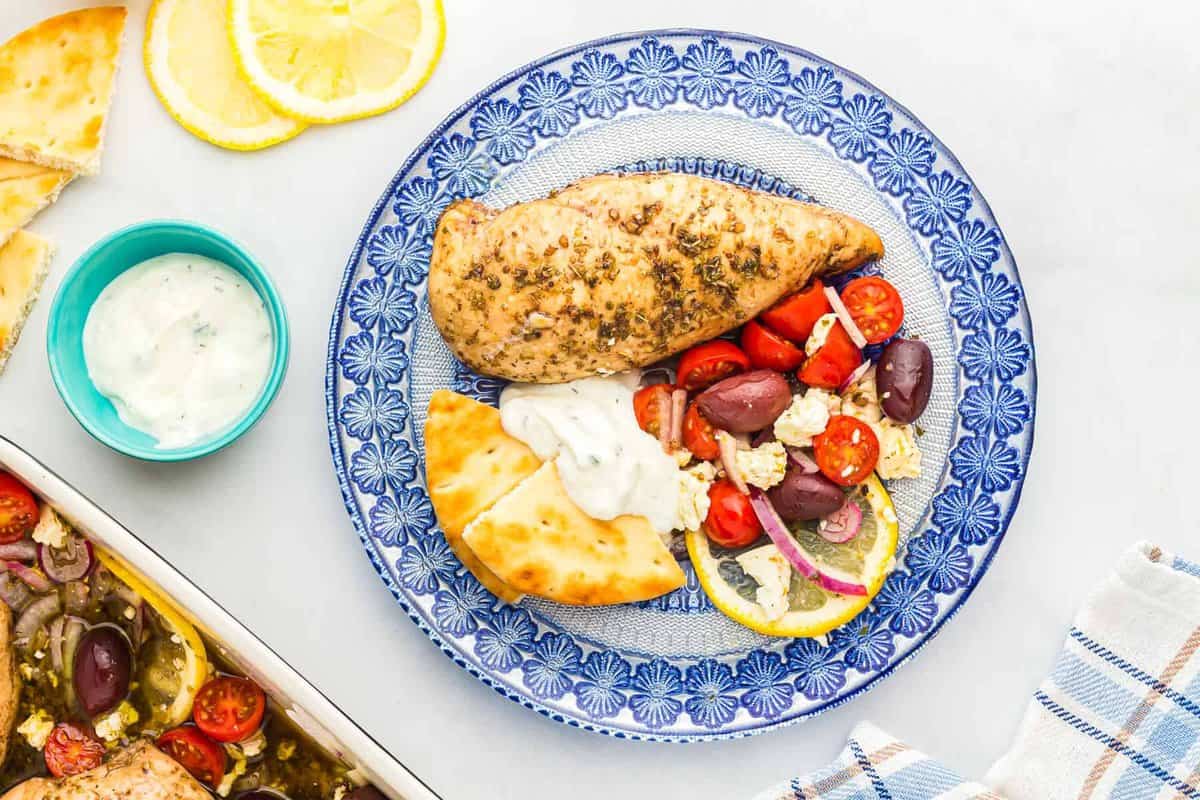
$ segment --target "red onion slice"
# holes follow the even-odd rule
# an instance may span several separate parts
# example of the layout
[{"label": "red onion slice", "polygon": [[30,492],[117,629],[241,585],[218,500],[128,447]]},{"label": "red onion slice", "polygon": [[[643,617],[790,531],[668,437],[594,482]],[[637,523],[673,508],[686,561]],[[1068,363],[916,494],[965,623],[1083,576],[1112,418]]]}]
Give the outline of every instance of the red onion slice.
[{"label": "red onion slice", "polygon": [[848,497],[841,508],[821,519],[818,525],[818,533],[827,541],[838,544],[851,541],[856,537],[860,529],[863,514],[859,506]]},{"label": "red onion slice", "polygon": [[749,492],[751,505],[765,532],[775,546],[794,568],[803,576],[810,579],[818,576],[817,565],[792,536],[765,493],[756,487]]},{"label": "red onion slice", "polygon": [[839,388],[839,392],[843,392],[858,382],[874,365],[870,360],[864,360],[848,377]]},{"label": "red onion slice", "polygon": [[672,403],[669,395],[658,393],[655,398],[655,416],[658,432],[658,439],[664,451],[669,454],[672,452],[671,438],[672,418]]},{"label": "red onion slice", "polygon": [[800,448],[792,447],[785,447],[785,450],[791,463],[799,469],[804,474],[814,474],[820,471],[819,467],[813,459],[803,452]]},{"label": "red onion slice", "polygon": [[63,674],[63,655],[62,650],[64,629],[66,624],[66,617],[60,615],[50,624],[49,631],[49,646],[52,662],[55,670],[59,675]]},{"label": "red onion slice", "polygon": [[854,321],[836,290],[830,286],[825,286],[824,292],[839,320],[855,345],[860,349],[865,348],[868,343],[865,337]]},{"label": "red onion slice", "polygon": [[31,540],[27,539],[23,539],[9,544],[0,545],[0,560],[33,561],[37,556],[37,544]]},{"label": "red onion slice", "polygon": [[92,568],[94,560],[91,542],[77,536],[68,536],[62,548],[53,548],[43,544],[38,548],[38,558],[40,566],[47,576],[59,584],[83,579]]},{"label": "red onion slice", "polygon": [[864,596],[868,594],[867,587],[858,582],[849,574],[830,566],[826,565],[821,567],[817,582],[821,588],[831,593],[843,595]]},{"label": "red onion slice", "polygon": [[683,389],[674,389],[671,398],[672,405],[671,410],[671,430],[670,441],[673,449],[677,448],[682,445],[683,425],[686,409],[688,393]]},{"label": "red onion slice", "polygon": [[44,596],[35,601],[21,614],[13,628],[13,642],[19,646],[27,646],[35,633],[61,611],[60,600],[57,593],[52,593]]},{"label": "red onion slice", "polygon": [[30,566],[13,561],[7,561],[3,567],[18,577],[35,592],[43,593],[52,589],[53,585],[47,577],[40,571]]},{"label": "red onion slice", "polygon": [[718,442],[721,464],[728,478],[742,494],[749,494],[749,488],[741,474],[736,463],[737,441],[730,433],[718,429],[715,433]]}]

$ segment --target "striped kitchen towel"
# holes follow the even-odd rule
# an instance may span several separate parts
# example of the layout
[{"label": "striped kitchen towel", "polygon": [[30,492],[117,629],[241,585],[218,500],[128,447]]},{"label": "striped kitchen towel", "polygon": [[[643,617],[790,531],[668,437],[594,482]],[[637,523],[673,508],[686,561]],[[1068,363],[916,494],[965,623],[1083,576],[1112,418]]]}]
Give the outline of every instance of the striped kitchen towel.
[{"label": "striped kitchen towel", "polygon": [[968,782],[941,764],[868,723],[860,723],[852,732],[845,748],[834,762],[819,770],[776,786],[758,795],[755,800],[914,800],[1002,800],[980,784]]},{"label": "striped kitchen towel", "polygon": [[1121,800],[1200,799],[1200,601],[1200,567],[1145,542],[1128,551],[1078,614],[1052,673],[1035,693],[1012,748],[992,768],[985,781],[1011,800],[1084,800],[1106,798]]}]

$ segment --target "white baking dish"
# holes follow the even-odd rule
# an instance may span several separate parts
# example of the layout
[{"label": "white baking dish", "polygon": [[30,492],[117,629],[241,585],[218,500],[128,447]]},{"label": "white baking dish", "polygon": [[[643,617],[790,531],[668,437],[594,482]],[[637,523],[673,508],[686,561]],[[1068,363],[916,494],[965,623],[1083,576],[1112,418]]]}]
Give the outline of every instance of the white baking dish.
[{"label": "white baking dish", "polygon": [[127,529],[17,445],[0,436],[0,469],[14,475],[87,537],[125,560],[147,583],[175,601],[206,639],[206,644],[263,687],[276,705],[328,752],[359,771],[369,781],[394,800],[440,800],[438,796],[361,729],[338,708],[228,612]]}]

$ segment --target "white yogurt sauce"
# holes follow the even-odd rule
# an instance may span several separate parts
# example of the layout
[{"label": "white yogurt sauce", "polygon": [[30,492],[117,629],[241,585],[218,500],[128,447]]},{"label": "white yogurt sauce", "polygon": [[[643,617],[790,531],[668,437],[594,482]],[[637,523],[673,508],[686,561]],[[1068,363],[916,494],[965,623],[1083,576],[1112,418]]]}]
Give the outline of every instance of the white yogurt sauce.
[{"label": "white yogurt sauce", "polygon": [[645,516],[657,531],[666,532],[682,527],[678,510],[679,487],[678,464],[664,452],[658,440],[641,430],[636,421],[632,401],[640,377],[636,372],[604,377],[590,377],[562,384],[509,384],[500,395],[501,422],[505,432],[526,443],[542,460],[554,459],[567,494],[587,515],[606,521],[626,514]]},{"label": "white yogurt sauce", "polygon": [[160,449],[191,445],[234,424],[254,403],[272,366],[273,332],[262,299],[244,277],[219,261],[192,254],[172,253],[150,259],[123,272],[104,288],[88,314],[83,337],[85,359],[93,385],[112,401],[123,422],[156,438]]}]

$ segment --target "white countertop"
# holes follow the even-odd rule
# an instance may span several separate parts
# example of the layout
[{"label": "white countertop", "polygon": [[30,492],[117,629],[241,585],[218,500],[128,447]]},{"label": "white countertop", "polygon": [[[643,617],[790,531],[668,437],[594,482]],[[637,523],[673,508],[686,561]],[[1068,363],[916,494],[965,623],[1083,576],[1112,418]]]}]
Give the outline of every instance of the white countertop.
[{"label": "white countertop", "polygon": [[[349,125],[308,131],[292,142],[258,154],[233,154],[197,141],[171,121],[147,86],[139,55],[147,0],[131,0],[133,11],[101,176],[76,182],[31,227],[59,244],[54,269],[0,386],[0,432],[28,449],[148,541],[262,637],[447,800],[474,798],[739,798],[833,757],[856,720],[870,719],[970,776],[979,776],[1008,743],[1032,689],[1050,664],[1083,594],[1137,537],[1200,557],[1193,505],[1200,479],[1193,406],[1200,386],[1200,257],[1193,242],[1200,224],[1200,49],[1200,4],[1088,2],[922,3],[601,0],[593,3],[447,0],[448,34],[443,61],[426,89],[394,113]],[[340,500],[327,445],[323,395],[326,343],[335,292],[361,224],[395,169],[439,119],[497,76],[561,46],[619,31],[673,26],[741,30],[787,41],[856,71],[912,110],[957,154],[994,209],[1019,265],[1035,325],[1040,388],[1035,452],[1021,505],[995,562],[965,609],[917,659],[862,698],[803,724],[744,740],[690,745],[634,744],[568,728],[510,703],[449,662],[404,615],[367,562]],[[234,447],[197,463],[169,466],[139,463],[106,450],[77,426],[54,391],[43,350],[47,309],[64,272],[95,239],[134,220],[167,216],[197,219],[244,241],[272,272],[288,305],[294,347],[287,382],[266,419]],[[85,0],[0,3],[0,39]]]}]

